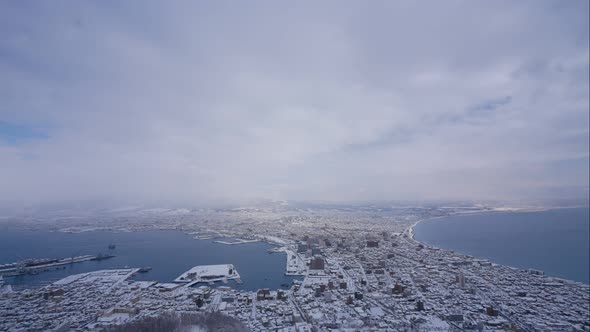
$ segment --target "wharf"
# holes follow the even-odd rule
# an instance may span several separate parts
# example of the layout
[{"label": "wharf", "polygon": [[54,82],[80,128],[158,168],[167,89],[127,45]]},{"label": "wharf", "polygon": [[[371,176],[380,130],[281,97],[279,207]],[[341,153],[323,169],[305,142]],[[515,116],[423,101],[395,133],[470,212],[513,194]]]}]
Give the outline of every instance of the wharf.
[{"label": "wharf", "polygon": [[94,260],[101,260],[111,258],[116,256],[113,255],[81,255],[83,256],[78,256],[54,260],[48,260],[48,263],[44,264],[26,265],[26,261],[3,265],[4,268],[0,268],[0,276],[16,276],[30,274],[36,274],[43,271],[48,270],[54,267]]},{"label": "wharf", "polygon": [[220,240],[213,241],[216,243],[224,244],[229,245],[236,245],[250,243],[254,243],[259,241],[257,240],[249,240],[241,239],[237,239],[233,242],[232,242]]},{"label": "wharf", "polygon": [[237,280],[241,283],[241,279],[239,274],[232,264],[223,264],[221,265],[210,265],[196,266],[185,272],[173,281],[179,283],[187,283],[188,287],[201,282],[205,282],[211,284],[215,282],[221,281],[225,283],[229,280]]}]

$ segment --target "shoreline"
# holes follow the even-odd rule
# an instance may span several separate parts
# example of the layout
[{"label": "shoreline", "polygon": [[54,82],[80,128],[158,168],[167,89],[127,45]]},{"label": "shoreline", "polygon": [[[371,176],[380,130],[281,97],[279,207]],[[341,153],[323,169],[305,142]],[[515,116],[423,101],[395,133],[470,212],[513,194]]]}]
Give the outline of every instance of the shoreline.
[{"label": "shoreline", "polygon": [[[589,206],[575,206],[573,207],[555,207],[530,210],[495,210],[460,213],[451,214],[446,216],[440,216],[422,219],[415,222],[404,232],[404,235],[411,241],[417,244],[423,245],[424,247],[439,250],[450,251],[465,256],[486,260],[493,264],[507,267],[512,269],[523,270],[532,269],[529,267],[525,268],[521,267],[517,267],[505,264],[497,263],[488,258],[477,256],[451,249],[438,247],[434,245],[426,243],[416,239],[414,228],[420,223],[426,221],[444,218],[461,216],[489,214],[496,212],[508,212],[523,213],[544,212],[554,210],[568,209],[585,208],[590,208]],[[586,282],[579,281],[553,275],[549,275],[542,271],[545,277],[558,279],[567,281],[568,282],[582,284],[586,286],[590,286],[590,281]]]},{"label": "shoreline", "polygon": [[[420,223],[425,221],[438,219],[442,218],[462,216],[483,214],[500,213],[525,213],[542,212],[554,210],[569,209],[586,208],[590,208],[590,206],[580,205],[582,206],[549,207],[529,208],[498,208],[491,210],[484,210],[463,212],[459,212],[443,216],[430,217],[428,218],[418,220],[408,227],[408,228],[405,232],[409,238],[415,241],[424,245],[428,245],[427,244],[415,239],[415,235],[414,228]],[[431,247],[437,248],[436,247],[429,245]]]},{"label": "shoreline", "polygon": [[[270,259],[275,263],[271,264],[277,268],[267,268],[268,278],[250,268],[246,271],[239,270],[239,279],[249,278],[249,282],[239,286],[240,282],[230,286],[235,289],[254,291],[249,284],[267,285],[273,289],[281,289],[285,287],[278,284],[292,284],[292,277],[284,275],[285,271],[284,265],[286,260],[281,254],[276,257],[268,257],[268,249],[279,247],[276,243],[257,240],[255,241],[248,241],[242,245],[250,244],[253,248],[246,250],[257,256],[246,256],[258,258],[251,264],[244,264],[251,266]],[[125,257],[128,253],[130,258],[122,262],[115,262],[104,265],[91,264],[82,266],[81,269],[63,271],[59,270],[55,271],[51,270],[51,274],[43,275],[32,279],[28,276],[17,283],[12,276],[5,281],[17,289],[34,289],[46,286],[68,275],[84,273],[105,269],[117,269],[125,266],[138,267],[148,265],[140,262],[137,255],[138,251],[134,249],[118,257]],[[242,250],[239,245],[228,243],[219,243],[211,239],[195,241],[191,235],[179,230],[154,230],[156,243],[161,243],[159,233],[164,234],[168,232],[176,233],[178,237],[171,238],[186,240],[187,248],[207,248],[212,251],[216,250],[220,247],[232,248],[224,254],[215,258],[206,260],[187,258],[188,265],[214,265],[228,262],[232,264],[243,263],[239,256]],[[148,274],[139,274],[133,279],[141,281],[154,281],[160,283],[172,283],[186,268],[177,269],[176,265],[167,270],[170,264],[158,259],[156,263],[150,264],[153,268]],[[102,243],[101,239],[106,236],[99,231],[84,232],[88,234],[96,233],[99,239],[94,242]],[[138,242],[141,246],[141,241],[137,242],[133,241],[127,247],[135,247]],[[78,238],[79,233],[62,233]],[[46,234],[59,236],[61,232],[51,232]],[[196,247],[191,246],[192,242],[202,242]],[[136,232],[121,232],[126,234],[131,233],[139,234],[145,231]],[[125,236],[121,241],[125,242],[129,237]],[[164,271],[175,271],[172,274]],[[44,257],[33,255],[29,257]],[[13,260],[6,260],[7,264]],[[169,237],[163,237],[164,241]],[[123,245],[117,247],[123,249]],[[97,246],[91,246],[91,250]],[[79,240],[74,243],[81,243]],[[262,263],[266,266],[269,263]],[[150,252],[155,251],[150,248]]]}]

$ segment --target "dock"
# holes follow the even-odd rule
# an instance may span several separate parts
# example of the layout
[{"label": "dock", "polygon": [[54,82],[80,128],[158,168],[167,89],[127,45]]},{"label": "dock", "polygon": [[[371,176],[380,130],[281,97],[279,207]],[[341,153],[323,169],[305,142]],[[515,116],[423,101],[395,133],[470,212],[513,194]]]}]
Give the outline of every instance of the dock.
[{"label": "dock", "polygon": [[17,276],[31,274],[37,274],[40,272],[53,268],[70,264],[79,263],[87,261],[108,259],[116,256],[112,255],[104,255],[100,254],[98,255],[85,255],[59,259],[46,259],[28,260],[7,264],[0,266],[0,276]]},{"label": "dock", "polygon": [[215,282],[220,281],[226,283],[230,280],[239,280],[241,283],[241,279],[239,274],[232,264],[224,264],[220,265],[212,265],[196,266],[185,272],[175,279],[174,282],[181,283],[186,283],[186,287],[189,287],[198,283],[207,283],[211,285]]},{"label": "dock", "polygon": [[217,240],[213,242],[223,244],[230,245],[237,245],[242,244],[260,242],[257,240],[250,240],[240,239],[236,239],[234,240],[236,241],[232,242],[221,240]]}]

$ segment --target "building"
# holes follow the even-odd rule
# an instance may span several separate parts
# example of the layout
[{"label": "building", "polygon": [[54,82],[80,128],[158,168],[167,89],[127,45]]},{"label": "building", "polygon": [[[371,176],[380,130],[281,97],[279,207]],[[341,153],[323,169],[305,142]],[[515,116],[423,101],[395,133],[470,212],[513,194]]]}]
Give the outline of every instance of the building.
[{"label": "building", "polygon": [[423,311],[424,309],[424,302],[422,300],[418,300],[416,303],[416,310],[419,311]]},{"label": "building", "polygon": [[464,317],[463,314],[457,313],[453,314],[451,314],[447,316],[447,320],[451,322],[462,322],[464,321]]},{"label": "building", "polygon": [[457,284],[459,284],[461,288],[464,288],[465,286],[465,278],[463,274],[461,273],[460,273],[456,275],[456,280],[455,280]]},{"label": "building", "polygon": [[380,241],[370,240],[368,241],[367,242],[367,247],[370,248],[378,248],[379,242]]},{"label": "building", "polygon": [[324,270],[325,266],[324,258],[316,256],[311,261],[310,265],[310,269],[315,270]]},{"label": "building", "polygon": [[308,249],[308,245],[306,244],[300,244],[299,243],[297,252],[300,253],[305,253]]},{"label": "building", "polygon": [[257,300],[259,301],[264,300],[268,300],[272,299],[272,296],[270,295],[270,291],[268,288],[264,288],[257,291]]},{"label": "building", "polygon": [[489,316],[495,317],[499,315],[499,311],[491,306],[486,308],[486,314]]}]

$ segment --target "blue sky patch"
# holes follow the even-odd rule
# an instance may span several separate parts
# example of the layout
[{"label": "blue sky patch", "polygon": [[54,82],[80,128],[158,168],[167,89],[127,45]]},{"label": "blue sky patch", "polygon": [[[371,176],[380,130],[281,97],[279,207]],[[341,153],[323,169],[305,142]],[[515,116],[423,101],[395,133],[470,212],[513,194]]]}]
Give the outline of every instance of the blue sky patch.
[{"label": "blue sky patch", "polygon": [[10,144],[15,144],[27,142],[33,140],[42,140],[50,138],[46,129],[40,126],[36,125],[26,124],[12,123],[4,121],[0,121],[0,140],[6,142]]}]

